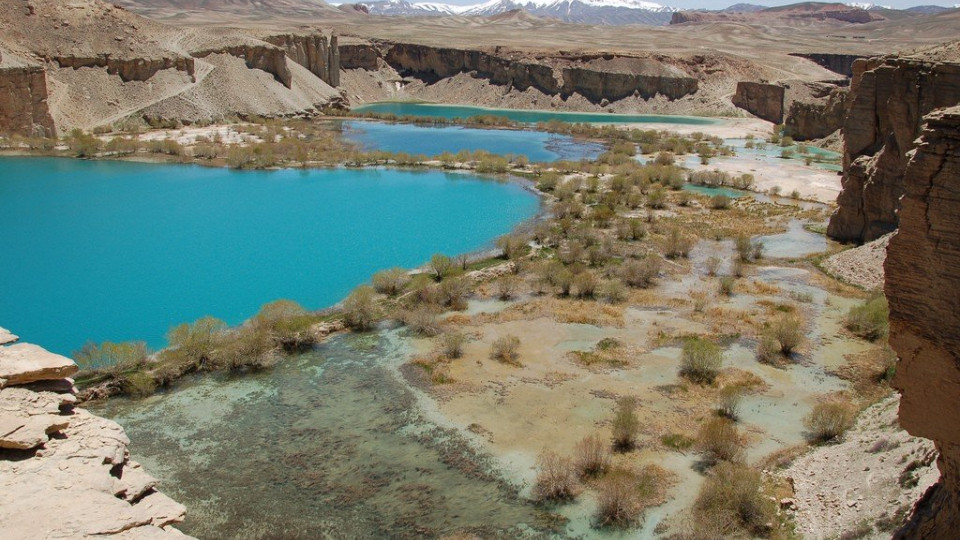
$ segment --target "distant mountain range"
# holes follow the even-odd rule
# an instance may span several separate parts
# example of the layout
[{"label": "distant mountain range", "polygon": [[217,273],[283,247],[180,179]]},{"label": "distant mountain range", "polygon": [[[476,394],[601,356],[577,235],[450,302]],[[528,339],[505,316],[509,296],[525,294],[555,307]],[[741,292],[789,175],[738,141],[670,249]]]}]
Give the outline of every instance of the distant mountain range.
[{"label": "distant mountain range", "polygon": [[407,0],[383,0],[361,3],[373,15],[433,16],[454,15],[487,17],[517,10],[523,10],[537,17],[558,19],[572,23],[601,24],[635,24],[664,25],[670,22],[672,14],[679,10],[654,3],[638,0],[491,0],[481,4],[462,6],[437,3],[411,2]]},{"label": "distant mountain range", "polygon": [[929,5],[898,10],[885,6],[869,3],[849,3],[845,4],[812,2],[774,8],[756,4],[738,3],[721,10],[683,10],[641,0],[490,0],[483,3],[463,6],[432,2],[414,2],[407,0],[379,0],[357,3],[366,11],[373,15],[402,16],[470,16],[490,17],[513,11],[522,10],[537,17],[558,19],[570,23],[621,25],[630,24],[669,25],[674,13],[685,11],[708,14],[757,14],[789,11],[793,6],[803,6],[806,11],[823,9],[827,10],[846,9],[877,14],[858,21],[853,19],[849,22],[865,22],[882,18],[884,12],[895,12],[907,15],[936,14],[953,8]]}]

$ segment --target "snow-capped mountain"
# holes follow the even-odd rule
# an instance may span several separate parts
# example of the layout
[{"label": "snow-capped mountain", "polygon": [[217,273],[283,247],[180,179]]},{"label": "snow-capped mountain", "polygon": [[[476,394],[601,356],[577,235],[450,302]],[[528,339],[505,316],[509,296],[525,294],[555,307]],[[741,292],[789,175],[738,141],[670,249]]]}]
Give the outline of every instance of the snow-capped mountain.
[{"label": "snow-capped mountain", "polygon": [[676,9],[643,0],[492,0],[476,5],[461,6],[433,3],[411,2],[407,0],[383,0],[363,3],[373,15],[398,15],[421,16],[458,15],[488,17],[515,10],[522,9],[535,16],[559,19],[570,23],[605,24],[639,24],[664,25],[668,23],[672,14]]}]

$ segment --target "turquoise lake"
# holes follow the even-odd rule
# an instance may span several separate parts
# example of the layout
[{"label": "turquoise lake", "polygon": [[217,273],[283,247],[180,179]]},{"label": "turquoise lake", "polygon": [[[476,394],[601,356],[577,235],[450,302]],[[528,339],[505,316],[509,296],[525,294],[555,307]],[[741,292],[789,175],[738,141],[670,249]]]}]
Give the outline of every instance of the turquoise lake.
[{"label": "turquoise lake", "polygon": [[462,150],[474,151],[482,150],[501,155],[524,155],[532,162],[550,162],[561,160],[595,159],[606,149],[602,144],[577,140],[572,137],[536,131],[508,129],[484,129],[455,126],[440,127],[365,121],[346,121],[341,124],[344,139],[357,143],[366,151],[378,150],[435,156],[445,152],[456,153]]},{"label": "turquoise lake", "polygon": [[467,118],[480,115],[491,115],[505,117],[516,122],[535,123],[556,120],[573,123],[607,123],[630,124],[658,123],[688,125],[716,125],[723,120],[701,117],[669,115],[593,113],[579,112],[564,112],[558,111],[490,108],[472,106],[406,102],[378,102],[355,107],[351,110],[360,113],[375,113],[451,119],[458,118]]},{"label": "turquoise lake", "polygon": [[29,341],[66,355],[89,341],[145,340],[151,347],[163,347],[169,327],[210,314],[235,325],[256,313],[262,304],[280,298],[292,298],[311,310],[333,305],[376,271],[389,266],[416,267],[437,252],[452,254],[482,249],[538,211],[540,199],[520,186],[467,175],[366,169],[239,171],[198,166],[86,161],[50,158],[1,158],[0,163],[0,230],[4,231],[5,256],[0,259],[0,324]]}]

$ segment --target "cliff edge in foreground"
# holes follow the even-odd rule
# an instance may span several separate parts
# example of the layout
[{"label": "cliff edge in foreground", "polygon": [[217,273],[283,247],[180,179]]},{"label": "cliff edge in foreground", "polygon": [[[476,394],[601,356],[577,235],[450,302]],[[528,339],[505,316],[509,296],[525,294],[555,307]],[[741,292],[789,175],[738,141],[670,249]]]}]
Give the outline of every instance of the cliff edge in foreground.
[{"label": "cliff edge in foreground", "polygon": [[898,538],[934,540],[955,539],[960,528],[960,375],[960,214],[956,211],[960,204],[960,107],[951,107],[927,115],[920,138],[903,174],[904,195],[899,214],[899,232],[891,239],[885,265],[885,290],[890,306],[890,343],[900,357],[894,384],[902,393],[899,417],[902,427],[914,435],[932,439],[940,453],[937,463],[941,474],[939,482],[930,488],[916,505],[910,523],[899,533]]},{"label": "cliff edge in foreground", "polygon": [[129,458],[127,448],[129,441],[120,425],[74,407],[76,390],[70,378],[78,369],[72,360],[49,352],[35,345],[18,343],[16,336],[0,327],[0,539],[123,537],[128,538],[187,538],[171,525],[184,519],[185,507],[156,490],[157,481]]}]

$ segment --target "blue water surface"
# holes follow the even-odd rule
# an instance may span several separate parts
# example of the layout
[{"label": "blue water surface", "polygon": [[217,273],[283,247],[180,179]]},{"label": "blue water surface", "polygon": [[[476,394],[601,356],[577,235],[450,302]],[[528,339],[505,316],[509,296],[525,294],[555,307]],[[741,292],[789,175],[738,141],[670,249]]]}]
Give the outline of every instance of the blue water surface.
[{"label": "blue water surface", "polygon": [[545,110],[488,108],[483,107],[412,102],[379,102],[353,107],[353,111],[363,113],[372,113],[395,114],[399,116],[414,116],[452,119],[457,118],[467,118],[480,115],[489,115],[505,117],[516,122],[529,123],[546,122],[552,120],[575,123],[643,124],[648,123],[659,123],[689,125],[715,125],[723,120],[702,117],[671,115],[598,113],[580,112],[568,112]]},{"label": "blue water surface", "polygon": [[254,314],[263,303],[289,297],[312,309],[333,305],[377,270],[391,266],[416,267],[437,252],[452,254],[480,249],[538,211],[539,199],[519,186],[466,175],[388,170],[319,170],[239,171],[186,165],[98,162],[50,158],[0,158],[0,229],[3,233],[4,253],[0,260],[0,325],[57,353],[68,354],[88,341],[146,340],[153,348],[163,346],[170,326],[211,314],[235,325]]},{"label": "blue water surface", "polygon": [[482,150],[501,155],[524,155],[532,162],[552,162],[558,160],[596,159],[604,150],[603,144],[576,140],[569,136],[536,131],[509,129],[484,129],[455,126],[440,127],[365,121],[346,121],[341,124],[344,139],[357,143],[366,151],[378,150],[435,156],[445,152],[456,153],[462,150],[474,151]]}]

